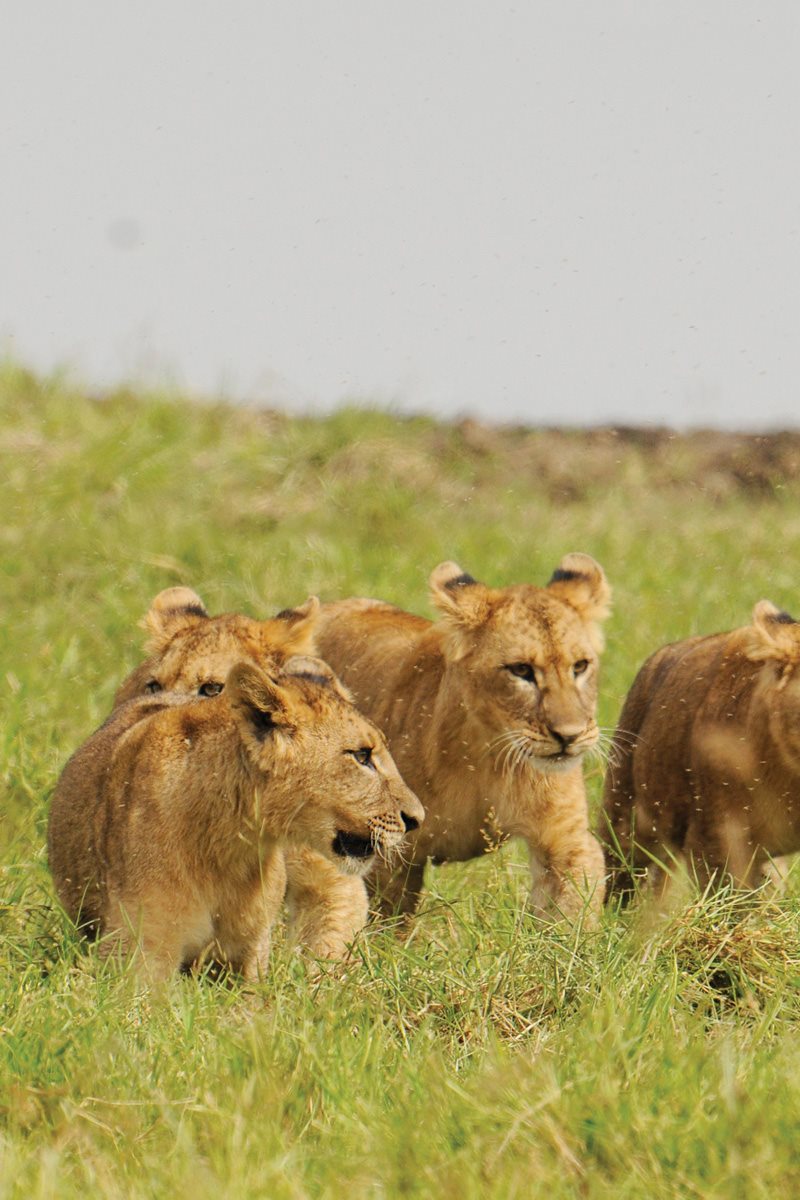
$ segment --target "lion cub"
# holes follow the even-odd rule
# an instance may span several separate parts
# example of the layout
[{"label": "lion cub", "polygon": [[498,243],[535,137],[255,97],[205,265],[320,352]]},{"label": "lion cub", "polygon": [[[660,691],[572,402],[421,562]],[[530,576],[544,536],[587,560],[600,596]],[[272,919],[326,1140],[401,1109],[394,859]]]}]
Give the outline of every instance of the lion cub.
[{"label": "lion cub", "polygon": [[167,693],[125,703],[69,760],[55,790],[47,833],[50,864],[59,898],[75,923],[89,933],[109,936],[104,945],[135,951],[150,978],[163,977],[209,953],[252,980],[266,973],[270,929],[284,893],[283,840],[305,843],[346,869],[361,874],[377,855],[388,856],[423,818],[422,807],[401,780],[379,732],[356,710],[331,670],[317,658],[290,659],[279,675],[240,662],[228,674],[222,694],[204,700]]},{"label": "lion cub", "polygon": [[[138,696],[168,691],[210,697],[221,693],[228,670],[240,660],[264,667],[285,661],[291,654],[312,652],[314,631],[319,614],[319,601],[312,596],[305,604],[262,622],[234,612],[210,617],[200,596],[188,587],[173,587],[160,592],[153,600],[141,624],[147,632],[146,651],[149,657],[123,681],[115,698],[115,706]],[[316,957],[334,959],[343,958],[368,917],[368,897],[363,879],[342,873],[338,865],[306,846],[285,846],[284,855],[286,866],[290,937]]]},{"label": "lion cub", "polygon": [[257,620],[238,613],[228,613],[210,617],[200,596],[187,586],[166,588],[155,597],[140,624],[147,634],[146,647],[147,658],[127,676],[116,693],[114,707],[142,695],[169,691],[211,697],[221,693],[227,673],[237,661],[250,661],[260,665],[281,664],[292,655],[314,654],[314,632],[319,613],[319,600],[312,596],[302,605],[267,620]]},{"label": "lion cub", "polygon": [[800,624],[764,599],[753,609],[752,624],[727,633],[692,638],[662,647],[645,662],[634,681],[622,711],[605,785],[604,806],[608,826],[606,855],[610,873],[610,895],[627,900],[633,891],[635,874],[647,874],[652,882],[662,877],[661,866],[685,859],[702,885],[729,877],[739,886],[750,887],[761,881],[769,856],[781,856],[800,849]]},{"label": "lion cub", "polygon": [[316,637],[317,649],[352,689],[358,706],[382,728],[401,773],[426,806],[426,826],[411,836],[404,866],[380,864],[375,874],[384,911],[411,913],[418,904],[426,862],[463,861],[483,854],[499,835],[523,837],[531,857],[531,906],[540,915],[578,915],[589,897],[593,910],[602,904],[604,873],[602,852],[589,827],[581,760],[600,740],[595,717],[601,624],[609,610],[610,590],[600,565],[583,553],[565,556],[545,588],[525,584],[495,589],[478,582],[452,562],[440,564],[430,576],[431,598],[441,617],[435,623],[378,601],[356,599],[323,605]]}]

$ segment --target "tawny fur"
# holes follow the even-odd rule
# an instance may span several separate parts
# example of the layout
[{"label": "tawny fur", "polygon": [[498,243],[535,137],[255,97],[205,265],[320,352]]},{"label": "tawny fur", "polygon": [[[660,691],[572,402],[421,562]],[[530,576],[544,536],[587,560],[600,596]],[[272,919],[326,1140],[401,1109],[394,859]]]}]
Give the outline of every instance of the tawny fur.
[{"label": "tawny fur", "polygon": [[[264,667],[285,661],[288,655],[313,651],[314,628],[318,619],[319,603],[313,596],[302,606],[262,622],[240,614],[227,613],[211,617],[198,594],[184,586],[164,590],[155,597],[142,623],[148,635],[146,646],[149,657],[124,680],[116,694],[115,705],[150,692],[179,692],[208,696],[220,693],[228,671],[238,661],[248,661]],[[343,873],[316,852],[305,846],[287,846],[284,851],[287,881],[286,897],[289,915],[289,938],[318,958],[343,958],[369,916],[367,894],[363,879]]]},{"label": "tawny fur", "polygon": [[153,980],[209,956],[254,979],[266,973],[270,931],[284,892],[283,841],[305,842],[327,858],[360,873],[376,853],[386,857],[400,845],[408,825],[423,818],[422,808],[400,778],[379,731],[350,704],[328,666],[315,658],[295,658],[276,676],[244,663],[234,666],[220,695],[205,700],[168,693],[125,703],[69,761],[54,792],[48,832],[49,860],[59,898],[77,925],[104,938],[103,948],[135,953],[139,967]]},{"label": "tawny fur", "polygon": [[728,879],[741,886],[752,887],[769,874],[769,858],[800,850],[800,625],[765,600],[755,606],[751,625],[726,633],[690,639],[662,647],[645,662],[632,685],[621,714],[607,774],[604,795],[605,832],[610,880],[609,896],[630,897],[636,874],[663,883],[663,867],[685,864],[703,885]]},{"label": "tawny fur", "polygon": [[265,665],[279,665],[292,655],[314,653],[314,629],[318,619],[319,601],[311,596],[303,605],[268,620],[257,620],[235,612],[210,617],[201,598],[189,587],[171,587],[157,594],[140,624],[147,633],[145,648],[149,657],[122,682],[115,696],[114,706],[147,693],[169,692],[190,693],[206,696],[218,694],[232,665],[240,660]]},{"label": "tawny fur", "polygon": [[402,868],[380,864],[373,875],[380,908],[386,913],[412,913],[418,904],[426,862],[464,861],[480,855],[500,837],[520,837],[527,843],[531,861],[531,906],[537,914],[576,916],[588,902],[592,911],[602,904],[604,867],[601,849],[589,829],[581,760],[600,738],[595,719],[600,626],[608,611],[611,593],[601,568],[585,554],[566,555],[546,588],[524,585],[493,589],[475,581],[452,562],[439,565],[430,578],[432,600],[442,616],[435,623],[377,601],[353,600],[323,605],[316,636],[318,650],[351,688],[357,705],[382,728],[402,776],[426,806],[426,826],[410,836]]}]

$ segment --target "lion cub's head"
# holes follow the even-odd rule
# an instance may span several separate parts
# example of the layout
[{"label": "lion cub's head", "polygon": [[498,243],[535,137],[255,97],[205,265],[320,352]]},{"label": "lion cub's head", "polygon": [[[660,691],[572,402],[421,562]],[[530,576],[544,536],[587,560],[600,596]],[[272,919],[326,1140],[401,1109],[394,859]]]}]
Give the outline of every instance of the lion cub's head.
[{"label": "lion cub's head", "polygon": [[172,691],[210,697],[221,693],[228,672],[234,663],[247,660],[257,663],[272,662],[278,664],[292,655],[312,652],[314,630],[319,614],[319,601],[313,596],[298,608],[285,611],[275,618],[259,621],[240,614],[228,613],[210,617],[200,597],[188,587],[175,587],[159,592],[141,623],[148,636],[144,647],[149,657],[124,680],[115,697],[115,706],[142,694]]},{"label": "lion cub's head", "polygon": [[400,846],[406,832],[417,827],[424,818],[423,807],[401,779],[381,732],[354,707],[349,694],[327,664],[318,658],[291,657],[278,674],[268,673],[251,663],[237,663],[227,676],[224,697],[238,725],[239,734],[255,778],[265,780],[267,800],[280,779],[292,783],[282,828],[277,831],[292,841],[308,845],[338,862],[344,870],[358,874],[366,873],[376,854],[386,858]]},{"label": "lion cub's head", "polygon": [[601,568],[589,555],[571,553],[562,560],[545,588],[522,584],[495,590],[473,579],[454,563],[443,563],[434,570],[430,579],[432,602],[440,610],[445,631],[444,648],[449,677],[461,695],[461,705],[480,722],[499,768],[515,769],[526,764],[541,772],[573,768],[582,755],[598,743],[599,733],[595,718],[598,660],[603,643],[600,625],[609,612],[611,591]]},{"label": "lion cub's head", "polygon": [[792,772],[800,772],[800,623],[766,599],[755,604],[752,616],[752,624],[745,632],[745,653],[752,661],[765,663],[758,681],[758,698],[766,716],[772,738]]}]

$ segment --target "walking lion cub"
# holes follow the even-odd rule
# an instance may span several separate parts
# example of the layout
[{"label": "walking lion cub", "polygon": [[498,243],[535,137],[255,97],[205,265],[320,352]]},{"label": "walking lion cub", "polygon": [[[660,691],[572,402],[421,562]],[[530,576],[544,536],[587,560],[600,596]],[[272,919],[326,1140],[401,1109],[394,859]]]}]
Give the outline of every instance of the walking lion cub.
[{"label": "walking lion cub", "polygon": [[104,946],[136,951],[140,965],[151,979],[165,976],[208,955],[253,980],[266,972],[271,926],[283,897],[285,878],[281,845],[286,840],[306,844],[347,870],[361,874],[377,856],[388,857],[423,818],[422,807],[400,778],[379,731],[356,710],[327,664],[312,658],[297,658],[270,674],[249,663],[238,663],[225,678],[223,691],[207,700],[167,693],[127,702],[71,757],[56,787],[48,829],[48,854],[57,892],[69,916],[88,933],[105,937]]},{"label": "walking lion cub", "polygon": [[800,850],[800,623],[764,599],[753,609],[752,624],[726,633],[692,638],[662,647],[645,662],[634,681],[621,714],[605,784],[604,806],[608,829],[609,896],[628,900],[634,888],[634,875],[648,875],[652,883],[662,876],[662,866],[685,860],[703,885],[730,877],[736,885],[750,888],[762,880],[769,858]]},{"label": "walking lion cub", "polygon": [[[228,670],[240,660],[264,667],[285,661],[292,654],[313,652],[314,632],[319,615],[319,602],[314,596],[298,608],[285,610],[278,617],[261,621],[234,612],[210,616],[199,594],[186,587],[171,587],[157,594],[141,623],[148,634],[145,649],[148,656],[121,684],[115,698],[115,706],[136,697],[165,692],[187,693],[210,698],[221,693]],[[306,846],[293,845],[284,847],[290,938],[317,958],[342,959],[368,918],[368,899],[363,879],[342,873],[337,864]]]},{"label": "walking lion cub", "polygon": [[384,911],[412,913],[418,904],[426,862],[463,861],[483,854],[497,835],[523,837],[531,854],[531,906],[537,914],[576,916],[588,902],[594,911],[603,903],[604,877],[603,854],[589,827],[581,759],[598,744],[599,732],[595,719],[598,659],[602,644],[601,623],[608,614],[611,592],[601,567],[586,554],[568,554],[545,587],[522,585],[495,589],[478,582],[452,562],[440,564],[430,576],[431,598],[441,617],[435,623],[378,601],[355,599],[323,605],[316,637],[317,648],[353,692],[357,704],[383,731],[403,777],[426,806],[426,825],[411,836],[403,865],[379,864],[374,876]]}]

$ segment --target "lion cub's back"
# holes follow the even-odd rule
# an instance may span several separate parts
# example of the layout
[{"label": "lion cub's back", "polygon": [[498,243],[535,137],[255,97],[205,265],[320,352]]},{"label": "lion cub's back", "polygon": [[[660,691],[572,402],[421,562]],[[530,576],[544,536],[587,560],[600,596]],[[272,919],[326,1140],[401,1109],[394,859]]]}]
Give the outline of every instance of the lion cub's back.
[{"label": "lion cub's back", "polygon": [[95,932],[100,913],[101,848],[98,843],[102,830],[106,785],[117,748],[124,737],[144,721],[167,708],[185,704],[188,697],[162,695],[133,700],[114,710],[109,718],[68,760],[56,785],[51,802],[47,835],[48,859],[57,894],[68,915],[77,924],[86,926],[89,933]]},{"label": "lion cub's back", "polygon": [[739,680],[740,687],[749,685],[753,672],[738,648],[738,631],[691,638],[662,647],[646,660],[633,682],[620,715],[604,790],[604,808],[613,826],[629,822],[629,815],[635,804],[647,810],[647,819],[666,824],[662,832],[667,837],[691,799],[687,776],[692,758],[692,743],[697,722],[716,718],[719,707],[730,709],[731,690]]},{"label": "lion cub's back", "polygon": [[318,651],[354,692],[357,703],[371,714],[374,708],[368,699],[376,694],[391,691],[415,654],[420,642],[433,626],[431,621],[381,601],[358,598],[322,605],[315,638]]}]

